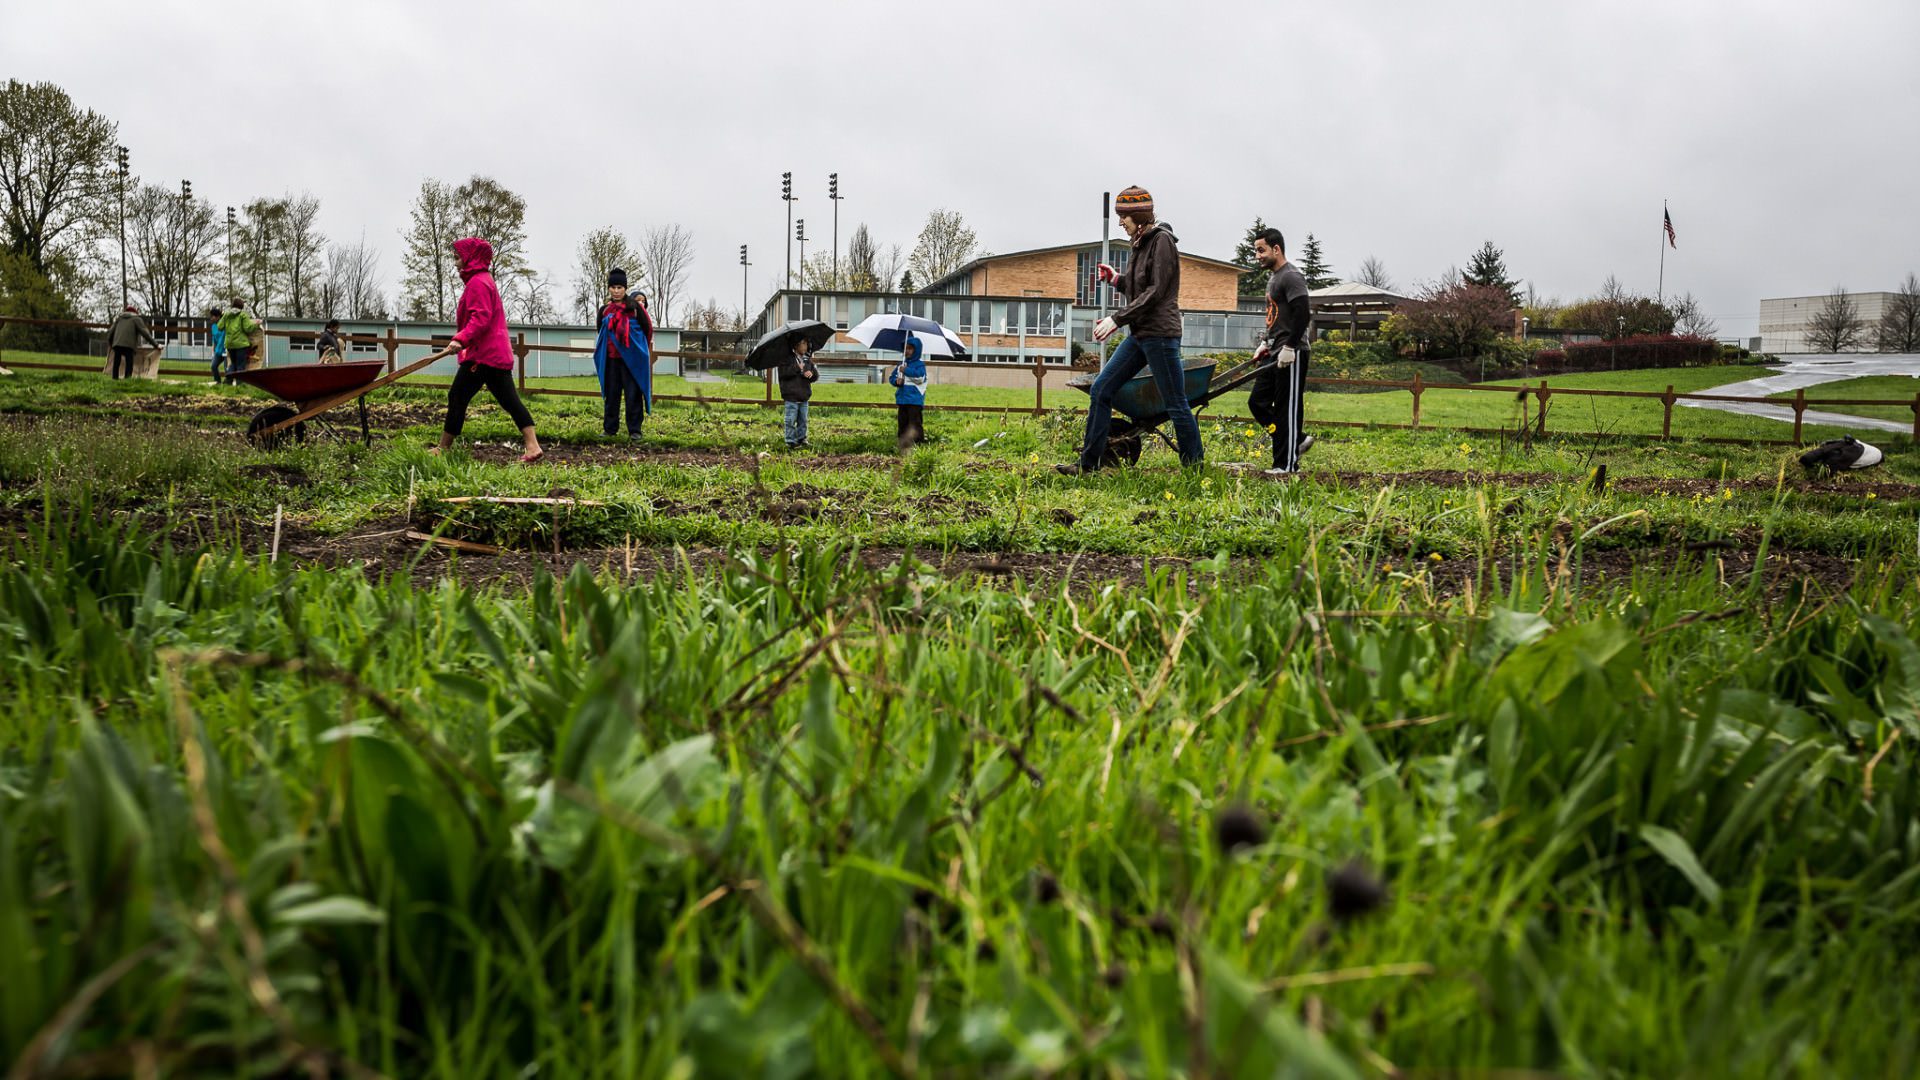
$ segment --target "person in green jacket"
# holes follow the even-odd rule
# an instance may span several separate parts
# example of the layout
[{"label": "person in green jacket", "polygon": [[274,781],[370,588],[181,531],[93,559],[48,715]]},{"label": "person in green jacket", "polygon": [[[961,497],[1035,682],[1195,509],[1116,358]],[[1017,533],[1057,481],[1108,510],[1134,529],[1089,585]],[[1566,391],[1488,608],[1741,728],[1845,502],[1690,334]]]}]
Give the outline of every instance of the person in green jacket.
[{"label": "person in green jacket", "polygon": [[236,296],[232,298],[232,306],[220,319],[217,325],[223,335],[228,359],[227,371],[230,379],[233,373],[248,370],[255,349],[254,336],[261,334],[261,325],[246,311],[244,298]]}]

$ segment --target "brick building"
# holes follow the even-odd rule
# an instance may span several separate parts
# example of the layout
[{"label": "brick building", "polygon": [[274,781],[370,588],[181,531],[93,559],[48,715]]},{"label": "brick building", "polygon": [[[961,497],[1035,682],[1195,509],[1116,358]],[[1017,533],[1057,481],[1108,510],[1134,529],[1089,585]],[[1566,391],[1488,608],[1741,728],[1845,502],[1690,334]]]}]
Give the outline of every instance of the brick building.
[{"label": "brick building", "polygon": [[[1028,250],[979,258],[938,280],[917,289],[922,294],[954,296],[1073,297],[1077,307],[1097,308],[1100,302],[1093,276],[1102,256],[1100,242]],[[1225,313],[1238,311],[1238,283],[1242,268],[1230,262],[1181,252],[1181,284],[1179,303],[1183,311]],[[1124,239],[1117,239],[1109,243],[1107,262],[1124,272],[1132,249]]]}]

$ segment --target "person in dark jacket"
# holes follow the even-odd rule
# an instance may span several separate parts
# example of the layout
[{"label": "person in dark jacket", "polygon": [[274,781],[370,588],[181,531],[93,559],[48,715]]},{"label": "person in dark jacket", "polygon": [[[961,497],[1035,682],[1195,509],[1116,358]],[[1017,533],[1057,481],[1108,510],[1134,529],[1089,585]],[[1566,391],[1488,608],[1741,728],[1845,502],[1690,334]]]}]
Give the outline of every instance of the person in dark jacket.
[{"label": "person in dark jacket", "polygon": [[325,323],[322,333],[316,338],[316,349],[319,362],[323,364],[343,363],[345,350],[339,330],[340,324],[338,319],[330,319]]},{"label": "person in dark jacket", "polygon": [[820,374],[810,356],[811,344],[804,336],[796,335],[789,355],[781,361],[777,371],[784,411],[783,434],[789,450],[807,447],[809,404],[814,383]]},{"label": "person in dark jacket", "polygon": [[1274,366],[1257,374],[1251,386],[1249,408],[1256,422],[1273,437],[1273,467],[1265,472],[1272,477],[1292,476],[1298,469],[1299,456],[1312,441],[1303,432],[1305,382],[1312,325],[1309,288],[1303,274],[1286,256],[1283,234],[1270,227],[1255,235],[1254,249],[1257,262],[1269,272],[1266,312],[1267,328],[1253,355],[1256,362],[1273,356]]},{"label": "person in dark jacket", "polygon": [[902,344],[903,361],[890,372],[888,382],[896,388],[897,424],[897,451],[903,452],[924,439],[924,411],[927,368],[923,357],[924,345],[919,337],[909,333]]},{"label": "person in dark jacket", "polygon": [[1113,401],[1119,389],[1146,367],[1151,370],[1172,424],[1182,465],[1200,465],[1204,456],[1199,427],[1186,398],[1181,348],[1182,321],[1178,300],[1180,274],[1177,238],[1156,216],[1150,193],[1134,185],[1116,195],[1113,208],[1131,242],[1131,259],[1125,273],[1101,263],[1096,273],[1099,281],[1111,284],[1128,301],[1120,310],[1095,324],[1094,339],[1104,342],[1123,326],[1130,332],[1094,380],[1080,461],[1056,466],[1063,474],[1074,475],[1098,470],[1106,446]]},{"label": "person in dark jacket", "polygon": [[[111,324],[108,333],[108,343],[111,350],[111,378],[116,379],[133,376],[135,369],[134,359],[136,350],[143,342],[150,347],[158,347],[158,342],[134,305],[128,304]],[[121,375],[123,363],[126,375]]]},{"label": "person in dark jacket", "polygon": [[641,439],[644,415],[650,414],[652,361],[651,352],[652,320],[638,294],[629,293],[627,273],[617,266],[609,271],[607,281],[609,299],[599,315],[599,331],[593,357],[603,396],[603,434],[611,439],[618,434],[622,402],[625,406],[628,437],[632,442]]}]

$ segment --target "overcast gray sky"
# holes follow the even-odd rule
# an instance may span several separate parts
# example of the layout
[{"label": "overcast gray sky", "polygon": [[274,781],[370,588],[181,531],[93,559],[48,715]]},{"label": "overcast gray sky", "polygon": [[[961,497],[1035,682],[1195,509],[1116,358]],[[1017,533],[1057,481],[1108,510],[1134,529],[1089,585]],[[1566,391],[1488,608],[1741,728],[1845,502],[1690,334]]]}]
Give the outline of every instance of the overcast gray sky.
[{"label": "overcast gray sky", "polygon": [[393,292],[407,207],[422,178],[490,175],[526,196],[533,264],[564,281],[578,236],[593,226],[682,223],[697,239],[692,292],[739,304],[738,244],[752,244],[754,306],[778,279],[787,247],[778,174],[792,169],[810,237],[829,243],[828,172],[842,177],[841,240],[864,220],[882,241],[909,245],[930,208],[960,210],[992,251],[1007,251],[1097,237],[1099,193],[1140,183],[1191,252],[1226,258],[1256,213],[1298,242],[1316,233],[1337,274],[1376,254],[1402,287],[1436,276],[1491,238],[1516,276],[1563,300],[1593,291],[1609,272],[1649,294],[1656,288],[1661,200],[1669,200],[1680,243],[1667,257],[1666,290],[1696,292],[1727,334],[1752,334],[1761,296],[1889,288],[1919,264],[1920,5],[1908,0],[1657,2],[1157,2],[782,3],[709,0],[675,4],[213,0],[0,0],[0,76],[53,81],[118,122],[140,175],[169,185],[184,177],[218,206],[290,191],[319,195],[327,234],[377,245]]}]

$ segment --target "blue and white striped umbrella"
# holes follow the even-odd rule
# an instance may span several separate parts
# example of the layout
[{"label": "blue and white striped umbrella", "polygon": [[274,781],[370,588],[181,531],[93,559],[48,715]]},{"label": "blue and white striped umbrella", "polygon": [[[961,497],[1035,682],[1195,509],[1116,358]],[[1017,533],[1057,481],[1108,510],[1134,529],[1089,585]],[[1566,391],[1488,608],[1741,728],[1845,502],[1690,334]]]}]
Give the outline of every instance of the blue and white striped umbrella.
[{"label": "blue and white striped umbrella", "polygon": [[968,351],[959,336],[940,324],[925,318],[898,313],[871,315],[847,332],[849,336],[874,349],[901,351],[909,334],[921,338],[926,356],[966,356]]}]

